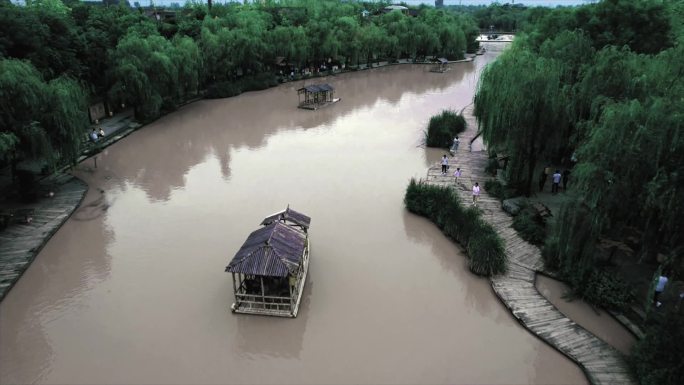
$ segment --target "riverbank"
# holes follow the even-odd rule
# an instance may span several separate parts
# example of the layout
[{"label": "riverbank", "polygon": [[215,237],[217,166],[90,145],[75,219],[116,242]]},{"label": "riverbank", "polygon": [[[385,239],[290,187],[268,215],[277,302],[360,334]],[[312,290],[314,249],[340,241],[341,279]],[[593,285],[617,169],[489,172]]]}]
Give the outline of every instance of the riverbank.
[{"label": "riverbank", "polygon": [[[497,296],[523,326],[538,337],[577,363],[582,369],[592,384],[636,384],[624,357],[615,349],[565,316],[538,291],[535,285],[537,273],[546,273],[539,249],[523,240],[512,227],[512,218],[504,212],[498,199],[489,195],[485,190],[478,201],[478,207],[482,212],[483,219],[495,227],[505,242],[508,258],[508,273],[490,278],[491,285]],[[452,170],[459,166],[463,172],[458,185],[454,185],[453,177],[441,175],[440,165],[434,165],[428,169],[426,183],[453,188],[464,204],[471,204],[471,188],[477,181],[482,187],[489,178],[484,171],[488,160],[486,151],[471,152],[466,146],[461,146],[449,161]],[[467,122],[467,129],[460,137],[462,142],[470,142],[476,135],[477,123],[470,104],[463,112]]]}]

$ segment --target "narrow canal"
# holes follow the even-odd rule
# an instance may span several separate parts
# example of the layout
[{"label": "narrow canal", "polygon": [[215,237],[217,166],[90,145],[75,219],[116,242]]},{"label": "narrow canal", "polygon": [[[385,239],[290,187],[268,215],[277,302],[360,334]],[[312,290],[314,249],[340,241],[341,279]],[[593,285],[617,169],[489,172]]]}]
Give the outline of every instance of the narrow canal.
[{"label": "narrow canal", "polygon": [[[404,211],[402,199],[409,178],[424,176],[427,167],[443,154],[420,147],[428,117],[446,108],[459,109],[471,102],[481,68],[496,55],[490,52],[472,63],[455,64],[447,74],[430,73],[425,66],[396,66],[328,78],[342,102],[319,111],[298,110],[296,90],[302,82],[224,100],[199,101],[161,119],[112,146],[96,158],[80,163],[75,173],[91,186],[83,204],[47,245],[0,306],[0,382],[5,383],[115,383],[128,384],[193,383],[355,383],[582,384],[587,382],[579,367],[523,329],[497,300],[487,281],[468,273],[461,251],[431,223]],[[231,315],[232,283],[223,268],[263,217],[288,205],[311,216],[312,264],[298,319],[282,319]]]}]

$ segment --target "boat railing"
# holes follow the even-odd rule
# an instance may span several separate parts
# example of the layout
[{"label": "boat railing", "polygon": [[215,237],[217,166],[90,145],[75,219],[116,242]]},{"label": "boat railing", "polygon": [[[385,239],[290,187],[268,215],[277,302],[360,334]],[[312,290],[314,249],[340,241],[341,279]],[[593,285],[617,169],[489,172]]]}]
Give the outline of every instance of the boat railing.
[{"label": "boat railing", "polygon": [[281,311],[290,312],[291,308],[291,297],[265,296],[254,294],[236,293],[237,302],[242,310],[258,310]]}]

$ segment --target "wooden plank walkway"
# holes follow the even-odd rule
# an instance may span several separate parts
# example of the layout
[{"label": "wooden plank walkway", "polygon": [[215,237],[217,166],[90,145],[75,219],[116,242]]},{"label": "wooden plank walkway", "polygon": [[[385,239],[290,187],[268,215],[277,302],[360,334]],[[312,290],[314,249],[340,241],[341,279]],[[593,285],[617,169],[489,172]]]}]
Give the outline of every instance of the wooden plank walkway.
[{"label": "wooden plank walkway", "polygon": [[31,223],[26,224],[16,223],[11,224],[5,229],[0,232],[0,302],[28,267],[38,253],[51,237],[69,217],[80,204],[88,188],[86,184],[69,174],[60,173],[50,177],[47,182],[51,185],[55,195],[50,198],[46,197],[42,198],[35,204],[30,206],[34,209]]},{"label": "wooden plank walkway", "polygon": [[[477,181],[483,189],[477,206],[482,212],[483,219],[492,225],[505,242],[508,261],[508,273],[490,279],[494,292],[524,327],[577,363],[583,370],[592,384],[616,384],[627,385],[636,383],[622,354],[565,316],[542,295],[535,288],[536,272],[544,272],[544,265],[539,248],[523,240],[512,227],[512,217],[503,211],[499,200],[484,193],[484,182],[490,178],[484,171],[488,160],[486,151],[471,152],[468,145],[477,132],[477,122],[473,115],[473,105],[464,108],[463,114],[468,124],[466,132],[459,136],[461,144],[453,157],[449,159],[450,167],[448,175],[441,175],[441,167],[438,163],[428,169],[426,181],[431,184],[453,188],[458,194],[462,202],[467,205],[472,204],[472,187]],[[460,167],[463,173],[457,186],[452,175],[456,167]]]}]

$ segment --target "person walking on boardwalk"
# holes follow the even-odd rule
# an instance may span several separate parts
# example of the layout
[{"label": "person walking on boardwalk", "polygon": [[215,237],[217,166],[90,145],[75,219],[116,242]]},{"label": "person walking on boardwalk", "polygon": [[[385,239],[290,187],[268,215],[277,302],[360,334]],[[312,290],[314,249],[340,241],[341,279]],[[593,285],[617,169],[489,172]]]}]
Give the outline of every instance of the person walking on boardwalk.
[{"label": "person walking on boardwalk", "polygon": [[655,289],[653,302],[656,307],[659,307],[663,304],[659,301],[659,298],[668,282],[668,279],[664,272],[657,278],[656,285]]},{"label": "person walking on boardwalk", "polygon": [[472,193],[473,205],[476,205],[480,194],[480,189],[479,184],[477,181],[472,188]]},{"label": "person walking on boardwalk", "polygon": [[453,175],[455,179],[455,184],[458,185],[458,180],[460,176],[461,178],[462,172],[461,170],[458,166],[457,168]]},{"label": "person walking on boardwalk", "polygon": [[559,170],[556,170],[552,177],[552,182],[553,180],[552,187],[552,193],[554,194],[558,193],[558,191],[562,176]]},{"label": "person walking on boardwalk", "polygon": [[453,141],[452,147],[451,147],[450,151],[451,153],[455,153],[458,149],[460,142],[458,136],[456,136]]},{"label": "person walking on boardwalk", "polygon": [[442,175],[446,175],[447,174],[448,166],[448,158],[446,154],[442,156],[441,163],[441,169]]}]

